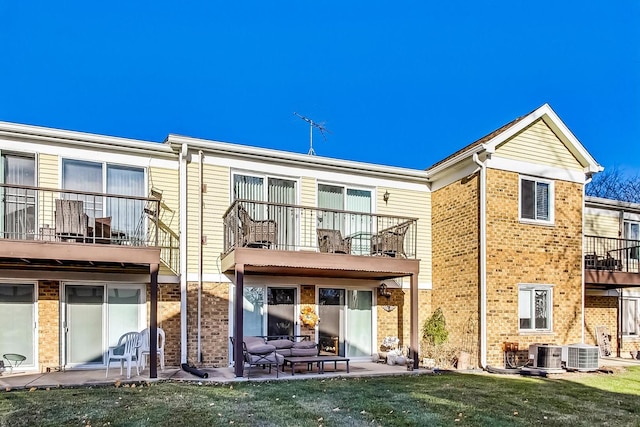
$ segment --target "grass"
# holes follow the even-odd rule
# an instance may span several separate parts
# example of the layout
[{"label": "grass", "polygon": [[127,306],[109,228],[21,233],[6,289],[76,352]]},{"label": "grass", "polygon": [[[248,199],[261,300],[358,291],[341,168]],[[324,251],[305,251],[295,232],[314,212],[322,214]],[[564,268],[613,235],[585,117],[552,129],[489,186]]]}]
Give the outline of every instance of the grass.
[{"label": "grass", "polygon": [[371,426],[476,425],[498,426],[503,425],[583,425],[640,426],[640,369],[635,367],[615,374],[569,374],[548,378],[449,373],[436,375],[240,383],[225,385],[171,382],[114,387],[44,389],[0,392],[0,426],[42,426],[46,425],[101,426],[179,426],[216,425],[251,426]]}]

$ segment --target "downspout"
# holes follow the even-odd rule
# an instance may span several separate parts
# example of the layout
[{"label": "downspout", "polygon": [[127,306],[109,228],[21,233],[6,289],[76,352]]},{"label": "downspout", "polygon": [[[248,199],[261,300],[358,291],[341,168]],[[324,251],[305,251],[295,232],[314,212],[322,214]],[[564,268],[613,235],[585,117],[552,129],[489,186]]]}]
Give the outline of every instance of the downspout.
[{"label": "downspout", "polygon": [[586,300],[585,279],[585,238],[584,240],[586,225],[586,186],[590,183],[592,179],[590,175],[587,175],[583,189],[582,224],[582,235],[581,262],[581,272],[582,270],[581,279],[582,294],[581,321],[582,325],[581,330],[581,342],[584,343],[585,341],[585,304]]},{"label": "downspout", "polygon": [[198,363],[202,363],[201,334],[201,318],[202,298],[203,276],[203,197],[203,151],[199,149],[199,180],[198,201],[199,223],[198,267],[198,273],[197,318],[197,357]]},{"label": "downspout", "polygon": [[487,291],[486,280],[486,205],[486,164],[480,161],[477,153],[473,153],[473,162],[479,166],[480,174],[480,186],[479,190],[480,202],[480,245],[479,249],[480,255],[479,275],[480,283],[480,345],[481,351],[480,360],[481,368],[486,369],[487,363],[487,321],[486,316],[487,310],[486,295]]},{"label": "downspout", "polygon": [[188,355],[187,340],[188,342],[187,327],[187,231],[187,168],[188,146],[186,143],[181,145],[181,149],[179,159],[179,193],[180,235],[179,248],[180,270],[180,309],[181,331],[181,363],[187,363]]}]

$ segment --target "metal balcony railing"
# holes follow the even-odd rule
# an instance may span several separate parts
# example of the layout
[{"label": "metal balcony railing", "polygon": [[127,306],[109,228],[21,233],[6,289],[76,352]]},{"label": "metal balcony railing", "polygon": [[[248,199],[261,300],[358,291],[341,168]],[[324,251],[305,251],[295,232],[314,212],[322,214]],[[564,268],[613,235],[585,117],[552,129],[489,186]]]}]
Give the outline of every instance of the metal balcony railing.
[{"label": "metal balcony railing", "polygon": [[627,272],[632,273],[640,273],[640,240],[601,237],[595,236],[584,236],[585,269],[592,269]]},{"label": "metal balcony railing", "polygon": [[228,253],[238,247],[249,247],[283,251],[309,251],[367,256],[383,256],[412,259],[416,259],[417,235],[417,219],[413,218],[328,209],[276,203],[259,202],[248,200],[236,200],[224,214],[224,254]]},{"label": "metal balcony railing", "polygon": [[133,246],[159,246],[158,225],[159,200],[151,198],[46,188],[5,184],[0,184],[0,239],[61,242],[73,242],[87,244],[111,244]]}]

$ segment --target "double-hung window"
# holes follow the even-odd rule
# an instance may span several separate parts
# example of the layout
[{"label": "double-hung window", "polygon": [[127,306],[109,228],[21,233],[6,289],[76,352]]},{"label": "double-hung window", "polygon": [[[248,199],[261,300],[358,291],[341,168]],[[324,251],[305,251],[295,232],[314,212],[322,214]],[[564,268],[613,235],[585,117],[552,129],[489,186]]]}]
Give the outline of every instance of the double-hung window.
[{"label": "double-hung window", "polygon": [[519,289],[518,301],[519,309],[519,329],[524,332],[531,331],[551,331],[552,327],[552,287],[549,285],[538,285],[520,284]]},{"label": "double-hung window", "polygon": [[536,178],[526,177],[520,177],[520,219],[524,221],[530,221],[550,224],[554,221],[553,210],[553,201],[554,197],[553,192],[554,189],[552,181],[544,180]]}]

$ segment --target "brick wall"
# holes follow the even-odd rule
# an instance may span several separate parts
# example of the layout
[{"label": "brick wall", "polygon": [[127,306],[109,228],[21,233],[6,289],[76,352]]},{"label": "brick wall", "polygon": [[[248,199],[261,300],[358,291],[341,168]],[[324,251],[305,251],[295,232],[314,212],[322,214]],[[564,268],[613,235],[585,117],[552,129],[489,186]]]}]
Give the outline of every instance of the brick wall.
[{"label": "brick wall", "polygon": [[449,334],[449,343],[454,346],[464,347],[468,350],[477,350],[471,357],[471,365],[477,364],[479,359],[477,334],[472,331],[470,336],[468,325],[477,325],[479,310],[479,205],[478,194],[479,178],[477,173],[472,176],[455,182],[434,192],[432,198],[433,262],[433,285],[431,306],[432,310],[441,308],[445,317]]},{"label": "brick wall", "polygon": [[60,336],[60,322],[59,324],[60,313],[59,282],[40,281],[38,285],[38,300],[37,304],[38,316],[38,358],[41,370],[45,370],[48,367],[55,367],[60,365],[60,352],[59,348]]},{"label": "brick wall", "polygon": [[[201,347],[202,361],[199,365],[207,367],[221,367],[228,366],[229,338],[229,283],[203,283],[201,306]],[[187,342],[188,362],[197,363],[197,310],[198,288],[197,283],[188,283],[187,294],[187,321],[188,335]]]},{"label": "brick wall", "polygon": [[603,296],[587,295],[585,299],[585,344],[597,345],[596,326],[606,326],[611,336],[611,346],[612,354],[615,355],[617,346],[617,329],[618,297],[614,296]]},{"label": "brick wall", "polygon": [[[410,289],[387,289],[391,294],[388,303],[386,298],[378,296],[377,319],[377,333],[378,341],[375,347],[379,349],[385,336],[394,336],[399,338],[403,349],[410,345]],[[418,298],[418,310],[419,314],[418,331],[419,337],[421,327],[424,320],[431,312],[431,291],[425,290],[420,290]],[[393,311],[389,312],[385,311],[382,306],[387,304],[396,307]]]},{"label": "brick wall", "polygon": [[[180,313],[180,284],[158,284],[158,306],[157,310],[158,318],[158,326],[164,330],[165,334],[165,366],[180,366],[181,338]],[[150,287],[147,285],[147,324],[149,324],[150,304]]]},{"label": "brick wall", "polygon": [[[533,343],[567,344],[581,341],[582,291],[581,248],[582,222],[582,185],[555,180],[555,220],[552,226],[524,224],[518,220],[519,186],[519,174],[489,169],[487,175],[487,317],[488,364],[501,366],[503,359],[502,342],[517,342],[522,349]],[[553,323],[552,332],[547,334],[529,334],[519,333],[518,308],[518,287],[520,283],[553,285]]]}]

